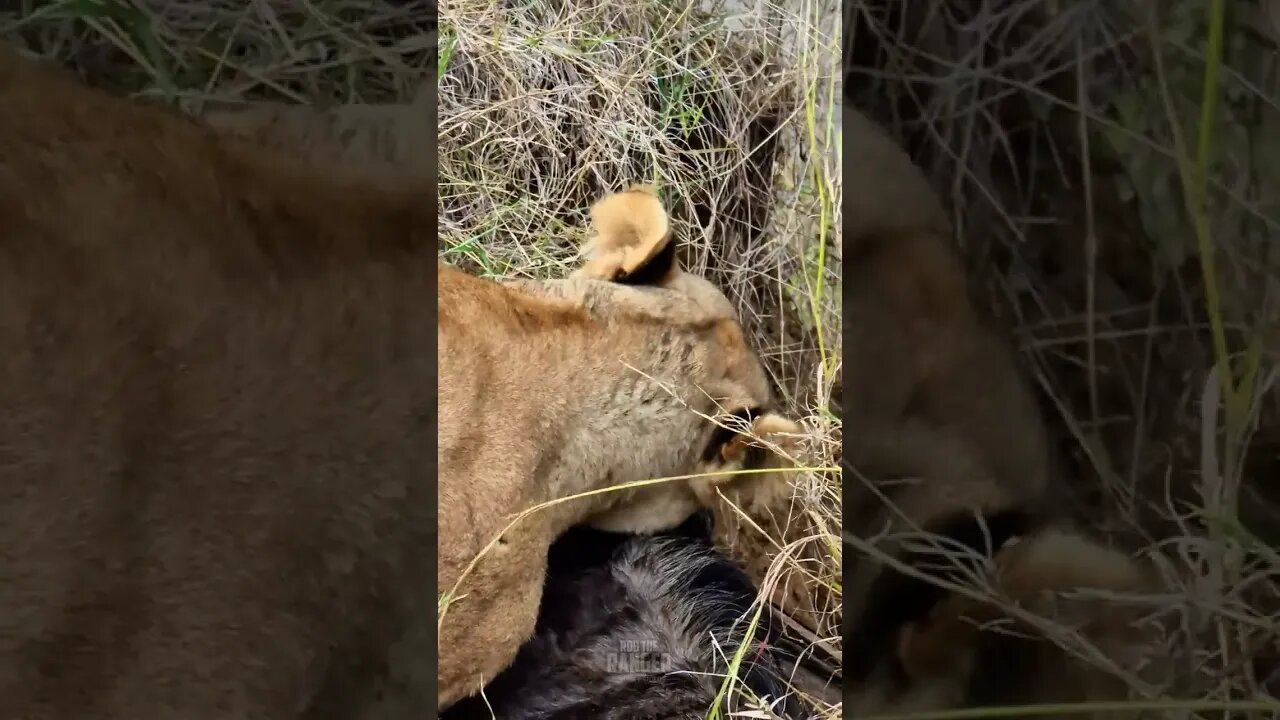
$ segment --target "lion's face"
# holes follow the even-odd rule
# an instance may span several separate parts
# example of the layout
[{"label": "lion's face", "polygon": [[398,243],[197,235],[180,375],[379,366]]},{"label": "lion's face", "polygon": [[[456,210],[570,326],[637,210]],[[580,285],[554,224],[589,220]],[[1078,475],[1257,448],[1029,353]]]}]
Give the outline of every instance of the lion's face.
[{"label": "lion's face", "polygon": [[736,501],[751,504],[772,502],[787,492],[786,471],[788,462],[777,446],[787,444],[787,436],[800,432],[798,424],[772,413],[759,414],[759,408],[743,408],[735,413],[706,422],[698,447],[702,448],[700,456],[687,476],[632,490],[627,500],[610,510],[594,517],[589,524],[598,529],[616,532],[650,533],[676,526],[701,509],[715,507],[716,489],[729,490]]},{"label": "lion's face", "polygon": [[680,477],[626,491],[621,501],[589,522],[596,528],[618,532],[651,532],[677,525],[701,508],[713,506],[716,487],[732,487],[754,499],[779,496],[786,488],[780,444],[801,431],[797,424],[774,412],[773,399],[762,363],[746,341],[733,306],[720,289],[706,279],[680,270],[664,207],[648,189],[640,187],[605,197],[591,209],[596,235],[588,246],[588,261],[567,282],[607,282],[613,303],[624,297],[628,310],[654,315],[661,319],[676,318],[700,340],[687,350],[696,390],[687,396],[688,427],[671,428],[682,437],[666,439],[671,451],[685,453],[678,465],[684,469]]}]

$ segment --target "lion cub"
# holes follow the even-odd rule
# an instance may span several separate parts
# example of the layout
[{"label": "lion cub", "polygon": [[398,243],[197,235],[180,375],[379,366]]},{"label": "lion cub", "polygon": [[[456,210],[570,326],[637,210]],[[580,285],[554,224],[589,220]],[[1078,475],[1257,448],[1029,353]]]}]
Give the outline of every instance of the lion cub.
[{"label": "lion cub", "polygon": [[[747,345],[732,305],[709,281],[680,270],[664,207],[648,189],[636,188],[603,198],[591,210],[596,234],[583,267],[567,280],[491,282],[439,265],[439,588],[449,594],[439,628],[439,693],[441,709],[476,691],[509,665],[533,631],[551,542],[580,522],[614,532],[649,532],[675,527],[707,503],[718,485],[735,483],[732,471],[761,464],[770,450],[755,446],[749,436],[777,442],[800,428],[772,411],[772,396],[760,360]],[[544,507],[510,524],[520,512],[583,492],[589,496]],[[606,492],[612,486],[670,476],[672,481]]]},{"label": "lion cub", "polygon": [[951,229],[945,210],[921,172],[881,129],[847,106],[843,124],[847,272],[845,282],[845,534],[859,551],[845,577],[845,712],[858,715],[1025,702],[1124,698],[1124,684],[1111,675],[1074,659],[1046,638],[1046,625],[979,599],[989,591],[1003,601],[1070,627],[1116,658],[1132,648],[1134,612],[1101,601],[1063,597],[1076,591],[1139,592],[1152,580],[1136,562],[1071,528],[1060,512],[1043,423],[1037,404],[1016,366],[1012,350],[971,302],[962,265],[950,243]]}]

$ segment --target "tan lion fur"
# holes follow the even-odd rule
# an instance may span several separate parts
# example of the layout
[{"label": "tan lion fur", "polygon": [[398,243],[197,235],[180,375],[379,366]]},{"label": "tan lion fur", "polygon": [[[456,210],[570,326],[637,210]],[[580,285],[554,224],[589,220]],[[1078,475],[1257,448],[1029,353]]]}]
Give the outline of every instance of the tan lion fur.
[{"label": "tan lion fur", "polygon": [[[743,467],[742,438],[732,434],[720,440],[710,416],[752,410],[754,432],[777,436],[799,431],[795,424],[770,412],[771,395],[760,363],[747,344],[729,301],[706,280],[680,271],[670,254],[658,253],[671,265],[657,270],[661,285],[637,287],[603,280],[624,275],[610,260],[584,266],[598,277],[579,276],[560,281],[488,282],[442,266],[440,272],[439,370],[441,379],[439,583],[448,593],[469,569],[440,626],[440,707],[475,692],[507,666],[533,631],[550,543],[571,526],[584,522],[616,532],[645,532],[673,528],[700,508],[711,485],[734,482],[728,472]],[[594,208],[598,252],[609,253],[648,237],[643,230],[665,224],[665,211],[642,189],[603,198]],[[596,495],[545,508],[524,518],[490,546],[517,513],[549,501],[625,483],[699,473],[717,474]]]}]

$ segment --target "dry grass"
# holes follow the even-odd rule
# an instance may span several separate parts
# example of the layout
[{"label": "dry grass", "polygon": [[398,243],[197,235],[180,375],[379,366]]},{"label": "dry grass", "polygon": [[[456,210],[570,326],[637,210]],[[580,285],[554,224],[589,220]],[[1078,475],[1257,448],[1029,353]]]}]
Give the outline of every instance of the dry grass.
[{"label": "dry grass", "polygon": [[804,421],[809,440],[799,462],[814,469],[797,473],[798,499],[786,524],[804,531],[774,533],[771,567],[756,577],[767,589],[799,572],[825,590],[820,615],[794,627],[809,638],[809,651],[839,665],[839,492],[834,459],[838,456],[839,426],[836,388],[840,359],[838,131],[829,110],[838,95],[835,3],[809,1],[732,7],[685,0],[622,0],[600,3],[541,0],[517,5],[486,0],[453,0],[441,5],[439,108],[441,243],[446,259],[486,276],[558,277],[574,265],[587,231],[587,209],[598,197],[636,182],[655,184],[668,207],[687,265],[715,280],[737,306],[789,413]]},{"label": "dry grass", "polygon": [[[1026,366],[1039,383],[1058,442],[1078,493],[1078,518],[1156,563],[1168,592],[1140,600],[1159,639],[1127,680],[1153,717],[1276,717],[1280,664],[1276,578],[1280,570],[1280,489],[1275,483],[1280,432],[1272,383],[1276,357],[1276,242],[1280,223],[1280,75],[1275,56],[1280,32],[1280,3],[1189,1],[1142,3],[965,0],[945,3],[861,0],[846,4],[847,90],[858,106],[894,130],[951,205],[975,277],[987,288],[991,307],[1017,329]],[[1228,8],[1219,43],[1212,15],[1216,8]]]}]

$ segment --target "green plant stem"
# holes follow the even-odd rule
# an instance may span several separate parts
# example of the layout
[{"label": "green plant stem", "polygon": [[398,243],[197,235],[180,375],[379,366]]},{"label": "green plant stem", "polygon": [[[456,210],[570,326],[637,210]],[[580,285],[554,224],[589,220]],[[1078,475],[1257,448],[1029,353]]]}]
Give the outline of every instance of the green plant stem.
[{"label": "green plant stem", "polygon": [[[1214,124],[1219,94],[1219,80],[1223,52],[1225,21],[1225,0],[1212,0],[1208,7],[1208,34],[1195,166],[1188,191],[1190,195],[1189,208],[1199,251],[1206,306],[1216,364],[1223,395],[1226,431],[1223,446],[1223,471],[1230,478],[1237,470],[1236,441],[1243,436],[1247,413],[1246,398],[1250,395],[1251,373],[1247,373],[1238,384],[1235,379],[1226,335],[1216,262],[1216,251],[1212,239],[1208,205],[1208,181],[1213,155]],[[1234,513],[1235,507],[1222,508]]]}]

